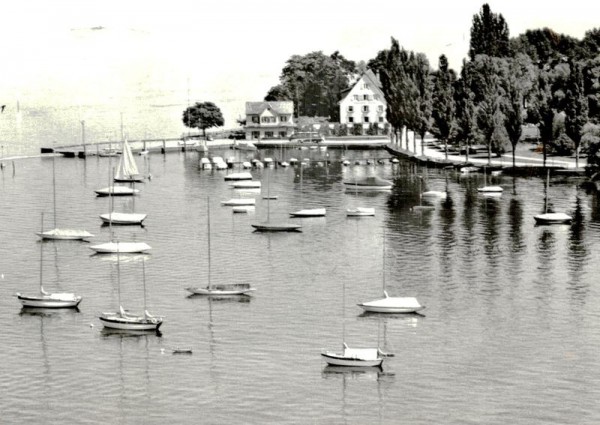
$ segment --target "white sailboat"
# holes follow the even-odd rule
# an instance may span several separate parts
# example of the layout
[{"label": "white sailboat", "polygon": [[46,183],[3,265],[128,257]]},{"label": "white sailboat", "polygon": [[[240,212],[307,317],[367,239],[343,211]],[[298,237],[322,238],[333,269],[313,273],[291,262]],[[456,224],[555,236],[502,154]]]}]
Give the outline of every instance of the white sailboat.
[{"label": "white sailboat", "polygon": [[53,211],[54,229],[44,231],[43,226],[43,219],[42,222],[42,231],[35,233],[43,239],[62,240],[85,240],[94,236],[94,235],[84,230],[74,229],[62,229],[57,227],[56,193],[55,159],[53,156],[52,161],[53,183]]},{"label": "white sailboat", "polygon": [[[132,213],[116,212],[114,210],[114,198],[111,196],[109,196],[110,200],[109,206],[111,212],[103,214],[99,216],[103,223],[113,224],[120,225],[142,225],[148,214],[137,213],[133,212]],[[135,211],[135,198],[133,198],[133,208]]]},{"label": "white sailboat", "polygon": [[[16,293],[16,296],[21,303],[23,307],[46,308],[76,308],[83,298],[73,293],[50,293],[45,291],[43,287],[43,245],[40,240],[40,255],[39,286],[39,294],[29,295],[18,293]],[[42,228],[43,226],[43,213],[42,215]]]},{"label": "white sailboat", "polygon": [[572,221],[572,216],[565,213],[559,212],[548,212],[549,196],[548,194],[549,190],[550,170],[548,168],[547,172],[546,187],[546,194],[545,205],[543,214],[535,215],[534,218],[536,224],[542,224],[546,225],[555,224],[570,224]]},{"label": "white sailboat", "polygon": [[382,283],[384,298],[358,304],[364,311],[379,313],[414,313],[426,308],[421,305],[415,297],[390,297],[386,291],[385,270],[385,235],[384,233],[383,242],[382,278]]},{"label": "white sailboat", "polygon": [[114,178],[114,182],[126,182],[130,183],[135,182],[144,182],[144,177],[139,173],[138,168],[130,147],[128,142],[124,137],[122,144],[122,151]]},{"label": "white sailboat", "polygon": [[[326,215],[326,208],[311,208],[309,209],[303,209],[292,212],[290,214],[291,217],[322,217]],[[303,193],[303,169],[304,165],[302,162],[299,164],[300,170],[300,203],[302,203]]]},{"label": "white sailboat", "polygon": [[[110,230],[110,241],[105,243],[98,244],[89,246],[92,250],[99,254],[128,253],[146,253],[152,248],[144,242],[115,242],[112,226],[112,218],[114,213],[110,213],[107,218]],[[112,211],[112,194],[109,198],[109,207]]]},{"label": "white sailboat", "polygon": [[494,194],[499,195],[503,192],[503,188],[501,186],[495,185],[487,185],[487,178],[486,169],[484,166],[484,186],[478,188],[477,191],[484,194]]},{"label": "white sailboat", "polygon": [[270,193],[270,182],[269,178],[270,174],[270,169],[267,172],[267,194],[266,198],[267,202],[267,218],[265,222],[250,224],[257,232],[296,232],[301,231],[301,225],[293,223],[279,222],[272,222],[270,218],[270,200],[272,199]]},{"label": "white sailboat", "polygon": [[328,365],[332,366],[355,367],[381,367],[384,357],[378,348],[350,348],[345,341],[345,280],[343,284],[342,307],[342,352],[329,351],[327,350],[321,352],[322,357]]},{"label": "white sailboat", "polygon": [[220,296],[241,295],[246,295],[255,290],[249,283],[231,283],[213,284],[211,277],[211,240],[210,217],[210,198],[207,198],[207,240],[208,248],[207,252],[208,254],[208,283],[206,287],[189,287],[185,289],[195,295],[216,295]]},{"label": "white sailboat", "polygon": [[143,283],[144,299],[143,314],[139,315],[131,314],[123,308],[121,303],[120,276],[120,264],[119,257],[117,254],[117,264],[118,296],[119,310],[116,312],[102,312],[99,319],[105,328],[129,331],[158,331],[163,322],[163,317],[151,315],[148,311],[146,305],[146,294],[145,271],[145,259],[142,263],[143,267]]}]

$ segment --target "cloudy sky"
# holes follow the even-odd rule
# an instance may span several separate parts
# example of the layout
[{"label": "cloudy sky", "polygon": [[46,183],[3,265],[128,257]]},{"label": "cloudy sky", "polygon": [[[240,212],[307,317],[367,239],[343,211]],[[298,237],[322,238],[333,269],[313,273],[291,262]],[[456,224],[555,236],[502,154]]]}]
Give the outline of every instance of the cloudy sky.
[{"label": "cloudy sky", "polygon": [[[128,0],[75,0],[71,1],[12,0],[4,2],[0,16],[0,32],[3,56],[0,89],[2,103],[82,105],[101,104],[114,106],[186,104],[188,95],[192,102],[210,100],[222,105],[228,123],[243,112],[244,101],[262,99],[269,88],[277,83],[282,67],[291,55],[320,50],[327,54],[339,50],[346,58],[357,61],[371,59],[378,51],[389,47],[392,35],[407,49],[425,53],[435,68],[440,53],[446,54],[456,71],[468,49],[469,33],[473,15],[478,13],[484,1],[478,0],[414,0],[407,2],[384,0],[357,1],[304,0],[300,2],[266,0],[253,2],[225,0],[202,2],[195,0],[148,1]],[[600,3],[579,0],[565,2],[501,0],[488,2],[493,12],[502,14],[507,22],[512,36],[534,28],[549,27],[558,32],[581,38],[587,30],[600,26]]]}]

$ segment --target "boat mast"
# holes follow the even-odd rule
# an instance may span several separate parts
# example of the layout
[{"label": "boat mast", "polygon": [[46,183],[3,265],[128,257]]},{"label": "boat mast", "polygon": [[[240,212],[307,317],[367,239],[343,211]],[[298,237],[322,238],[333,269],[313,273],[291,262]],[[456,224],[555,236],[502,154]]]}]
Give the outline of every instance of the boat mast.
[{"label": "boat mast", "polygon": [[210,197],[207,197],[207,227],[208,233],[207,231],[208,237],[207,235],[208,251],[208,288],[210,292],[212,290],[211,281],[211,256],[210,225]]},{"label": "boat mast", "polygon": [[54,225],[54,229],[58,228],[57,227],[56,218],[56,188],[55,167],[55,158],[54,154],[52,158],[53,182],[53,211]]},{"label": "boat mast", "polygon": [[548,167],[547,171],[546,188],[545,204],[545,208],[544,213],[546,213],[548,212],[549,190],[550,174],[550,170]]},{"label": "boat mast", "polygon": [[345,279],[343,280],[342,303],[342,350],[345,350],[346,343],[345,342]]},{"label": "boat mast", "polygon": [[386,288],[385,271],[385,267],[386,261],[385,263],[386,251],[385,249],[386,241],[385,225],[384,224],[383,231],[383,241],[382,245],[383,245],[382,251],[383,249],[382,269],[382,285],[384,294],[386,294]]},{"label": "boat mast", "polygon": [[119,241],[116,242],[117,248],[117,274],[118,294],[119,313],[120,315],[122,307],[121,304],[121,300],[120,279],[120,256]]},{"label": "boat mast", "polygon": [[[39,277],[40,289],[40,293],[44,294],[43,285],[43,245],[41,240],[40,243],[40,264]],[[42,231],[43,233],[44,224],[43,226],[44,218],[44,214],[42,211],[41,218],[41,225]]]},{"label": "boat mast", "polygon": [[145,258],[142,258],[143,278],[143,300],[144,304],[143,305],[144,309],[144,313],[145,313],[147,309],[146,304],[146,281],[145,262]]},{"label": "boat mast", "polygon": [[267,223],[271,222],[270,221],[270,176],[270,169],[267,169]]}]

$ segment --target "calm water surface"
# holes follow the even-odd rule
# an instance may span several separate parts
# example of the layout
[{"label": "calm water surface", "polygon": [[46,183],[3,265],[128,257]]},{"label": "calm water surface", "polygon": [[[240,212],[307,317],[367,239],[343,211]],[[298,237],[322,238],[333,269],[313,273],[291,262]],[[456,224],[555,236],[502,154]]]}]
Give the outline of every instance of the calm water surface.
[{"label": "calm water surface", "polygon": [[[153,179],[139,186],[143,193],[135,199],[115,199],[118,209],[149,213],[145,227],[114,227],[118,240],[147,242],[153,248],[150,255],[121,256],[118,270],[116,257],[93,255],[87,242],[37,242],[42,211],[48,228],[52,225],[52,158],[26,159],[4,169],[1,175],[0,318],[5,325],[0,340],[2,423],[201,423],[230,424],[234,423],[589,424],[600,424],[600,372],[597,347],[600,343],[600,293],[597,282],[600,238],[600,215],[597,197],[577,188],[577,181],[553,179],[548,194],[553,207],[576,217],[572,226],[536,227],[532,216],[544,210],[545,189],[543,180],[503,177],[493,181],[506,189],[501,197],[483,197],[475,189],[484,183],[482,175],[467,176],[409,165],[311,165],[304,169],[302,182],[298,167],[251,171],[259,179],[279,198],[269,203],[271,218],[287,218],[289,212],[302,208],[327,207],[326,218],[298,219],[303,233],[281,234],[254,233],[250,224],[266,219],[267,205],[257,192],[236,193],[224,180],[225,171],[199,171],[197,152],[137,157],[139,167],[152,173]],[[111,228],[102,226],[98,215],[108,211],[108,199],[95,197],[93,190],[107,185],[109,159],[92,157],[87,160],[56,158],[57,226],[85,229],[96,235],[91,242],[108,241]],[[117,308],[119,275],[122,305],[134,311],[143,308],[143,261],[145,261],[148,310],[166,317],[160,334],[129,335],[102,331],[98,313]],[[396,356],[387,359],[382,370],[342,370],[325,366],[319,351],[340,348],[344,336],[350,346],[382,346]],[[51,291],[73,291],[85,297],[78,311],[24,311],[12,294],[38,290],[41,248],[44,286]],[[206,202],[211,208],[211,274],[213,282],[250,282],[258,289],[251,297],[207,298],[187,296],[186,286],[206,283],[208,274]],[[424,315],[364,315],[356,303],[380,297],[384,276],[390,294],[417,297],[425,306]],[[341,180],[372,174],[395,180],[392,193],[368,194],[345,193]],[[313,159],[366,158],[383,152],[287,151],[282,155]],[[424,201],[436,209],[416,214],[410,208],[419,204],[419,175],[424,176],[422,190],[448,190],[447,200]],[[257,197],[255,212],[235,215],[219,202],[237,196]],[[375,207],[376,217],[346,218],[345,209],[354,206]],[[170,347],[193,347],[193,355],[171,355]],[[279,157],[280,151],[259,151],[258,156]],[[235,155],[225,149],[220,156]]]}]

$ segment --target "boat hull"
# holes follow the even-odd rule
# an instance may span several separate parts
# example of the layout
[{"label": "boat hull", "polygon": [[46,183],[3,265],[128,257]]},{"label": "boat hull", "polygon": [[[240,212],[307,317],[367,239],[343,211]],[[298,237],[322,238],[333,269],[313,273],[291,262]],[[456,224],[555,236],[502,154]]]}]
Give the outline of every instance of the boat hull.
[{"label": "boat hull", "polygon": [[227,181],[235,181],[250,180],[254,179],[251,173],[233,173],[228,175],[224,176],[224,180]]},{"label": "boat hull", "polygon": [[391,297],[387,296],[384,298],[364,303],[356,304],[366,312],[383,313],[414,313],[426,308],[420,304],[415,297]]},{"label": "boat hull", "polygon": [[37,235],[43,239],[54,240],[84,240],[93,237],[94,235],[88,232],[83,230],[61,229],[55,229],[47,231],[41,232],[36,232]]},{"label": "boat hull", "polygon": [[222,200],[221,205],[228,206],[254,206],[255,204],[255,200],[254,198],[242,199],[244,198],[240,198],[238,199],[231,199],[227,201],[223,201]]},{"label": "boat hull", "polygon": [[142,224],[146,218],[148,214],[124,213],[109,213],[107,214],[101,214],[100,216],[101,220],[105,223],[120,225],[130,225]]},{"label": "boat hull", "polygon": [[350,217],[375,216],[375,210],[376,209],[372,208],[356,207],[358,208],[351,209],[347,209],[346,211],[346,215]]},{"label": "boat hull", "polygon": [[132,331],[158,331],[162,323],[162,319],[158,318],[153,319],[137,318],[127,318],[107,315],[99,316],[99,319],[105,328],[112,329]]},{"label": "boat hull", "polygon": [[291,218],[292,217],[322,217],[326,215],[326,209],[324,208],[318,208],[314,209],[305,209],[290,213]]},{"label": "boat hull", "polygon": [[111,188],[107,187],[102,189],[94,190],[98,197],[117,196],[133,196],[138,194],[140,190],[122,186],[114,186]]},{"label": "boat hull", "polygon": [[23,307],[44,308],[77,308],[83,298],[79,296],[69,299],[58,299],[45,296],[29,296],[17,294],[17,298],[21,303]]},{"label": "boat hull", "polygon": [[209,296],[214,295],[218,296],[231,295],[244,295],[256,290],[248,284],[230,284],[228,285],[215,285],[211,288],[207,287],[189,287],[185,289],[195,295],[204,295]]},{"label": "boat hull", "polygon": [[546,214],[541,214],[534,217],[536,224],[544,224],[548,225],[553,224],[570,224],[572,221],[572,217],[566,214],[562,213],[544,213]]},{"label": "boat hull", "polygon": [[297,232],[301,231],[301,225],[283,223],[281,224],[275,224],[265,223],[263,224],[254,224],[250,225],[257,231],[260,232]]},{"label": "boat hull", "polygon": [[151,248],[148,244],[141,242],[129,242],[131,243],[123,242],[116,243],[112,242],[90,246],[90,249],[94,250],[97,253],[144,253],[150,250]]},{"label": "boat hull", "polygon": [[379,358],[371,360],[366,360],[331,352],[322,352],[321,355],[328,365],[336,366],[355,367],[381,367],[384,358]]}]

